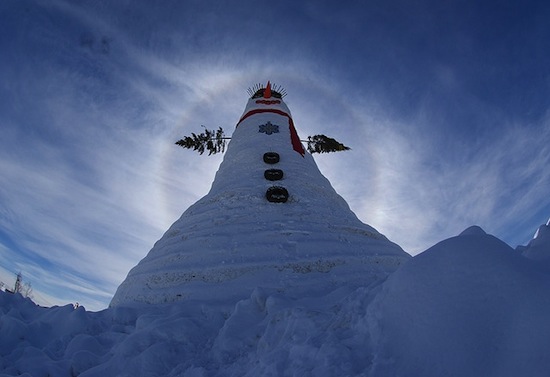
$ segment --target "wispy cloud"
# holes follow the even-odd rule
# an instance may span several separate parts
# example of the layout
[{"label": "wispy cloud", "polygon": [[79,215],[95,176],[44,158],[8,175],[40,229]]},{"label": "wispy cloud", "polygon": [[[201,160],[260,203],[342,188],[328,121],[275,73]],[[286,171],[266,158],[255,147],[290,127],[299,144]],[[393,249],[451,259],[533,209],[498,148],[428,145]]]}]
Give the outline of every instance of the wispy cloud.
[{"label": "wispy cloud", "polygon": [[[521,228],[523,218],[549,206],[549,200],[544,193],[550,179],[547,168],[549,162],[548,145],[550,138],[546,125],[542,124],[535,127],[539,132],[535,134],[528,132],[525,126],[505,125],[484,142],[481,148],[474,143],[465,145],[446,145],[447,153],[442,153],[430,143],[435,142],[429,135],[403,135],[395,134],[396,127],[387,124],[377,128],[377,134],[369,145],[375,150],[373,159],[365,153],[365,163],[377,166],[376,177],[364,177],[359,185],[374,185],[379,189],[370,197],[361,198],[357,210],[361,218],[379,228],[410,252],[417,253],[444,238],[455,235],[468,226],[476,224],[511,243],[525,242],[525,229]],[[354,177],[362,177],[360,171],[355,171]],[[538,225],[530,222],[532,230]]]}]

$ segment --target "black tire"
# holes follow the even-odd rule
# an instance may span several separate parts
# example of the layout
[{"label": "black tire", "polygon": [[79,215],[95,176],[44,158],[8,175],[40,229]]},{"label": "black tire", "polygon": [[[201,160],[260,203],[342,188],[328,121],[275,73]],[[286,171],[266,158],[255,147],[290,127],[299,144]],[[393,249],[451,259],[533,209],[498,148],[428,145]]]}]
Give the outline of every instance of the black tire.
[{"label": "black tire", "polygon": [[283,171],[279,169],[269,169],[264,171],[264,177],[266,180],[273,181],[281,180],[283,177]]},{"label": "black tire", "polygon": [[289,195],[288,191],[284,187],[276,186],[272,186],[267,190],[266,194],[266,198],[269,202],[276,203],[283,203],[287,202]]},{"label": "black tire", "polygon": [[275,164],[279,162],[280,161],[280,157],[278,153],[274,152],[268,152],[263,155],[263,159],[265,163],[270,164]]}]

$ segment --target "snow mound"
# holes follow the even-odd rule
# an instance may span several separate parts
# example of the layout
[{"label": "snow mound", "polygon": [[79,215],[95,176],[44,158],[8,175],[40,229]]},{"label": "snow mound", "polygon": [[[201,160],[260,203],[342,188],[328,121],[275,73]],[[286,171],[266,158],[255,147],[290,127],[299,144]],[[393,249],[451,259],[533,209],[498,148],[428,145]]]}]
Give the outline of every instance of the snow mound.
[{"label": "snow mound", "polygon": [[482,236],[488,234],[480,227],[475,225],[465,229],[461,234],[460,232],[460,236]]},{"label": "snow mound", "polygon": [[545,266],[550,267],[550,218],[545,225],[541,225],[536,232],[533,238],[527,246],[520,246],[516,249],[519,251],[526,257],[530,259],[542,262],[541,265]]},{"label": "snow mound", "polygon": [[445,240],[406,262],[383,282],[379,280],[361,287],[341,286],[320,293],[313,290],[296,297],[274,289],[253,288],[249,296],[231,303],[222,303],[218,300],[188,300],[162,305],[143,305],[132,308],[119,306],[95,313],[71,306],[43,308],[20,296],[0,292],[0,375],[101,377],[108,376],[279,376],[283,375],[384,377],[389,376],[476,376],[493,377],[546,376],[550,366],[550,323],[547,319],[550,308],[550,275],[539,268],[535,262],[523,257],[495,237],[476,231],[477,235],[465,234]]},{"label": "snow mound", "polygon": [[519,255],[505,243],[490,235],[480,233],[478,228],[473,238],[470,231],[441,242],[414,258],[389,277],[375,301],[369,308],[371,334],[375,334],[375,346],[379,351],[373,365],[373,375],[458,376],[544,376],[550,369],[550,360],[546,356],[550,348],[550,323],[546,319],[550,306],[550,276],[541,272],[535,264]]}]

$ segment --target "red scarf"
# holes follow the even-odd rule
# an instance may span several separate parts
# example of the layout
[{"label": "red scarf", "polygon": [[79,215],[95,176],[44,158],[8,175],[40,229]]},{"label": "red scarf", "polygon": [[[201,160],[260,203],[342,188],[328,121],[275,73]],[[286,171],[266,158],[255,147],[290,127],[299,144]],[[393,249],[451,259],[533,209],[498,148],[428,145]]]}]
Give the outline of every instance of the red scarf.
[{"label": "red scarf", "polygon": [[292,145],[294,150],[300,154],[304,157],[305,151],[301,143],[298,135],[294,126],[293,121],[289,114],[277,109],[256,109],[250,111],[243,116],[238,122],[236,127],[238,127],[241,122],[250,116],[256,114],[269,112],[278,114],[287,117],[289,122],[289,127]]}]

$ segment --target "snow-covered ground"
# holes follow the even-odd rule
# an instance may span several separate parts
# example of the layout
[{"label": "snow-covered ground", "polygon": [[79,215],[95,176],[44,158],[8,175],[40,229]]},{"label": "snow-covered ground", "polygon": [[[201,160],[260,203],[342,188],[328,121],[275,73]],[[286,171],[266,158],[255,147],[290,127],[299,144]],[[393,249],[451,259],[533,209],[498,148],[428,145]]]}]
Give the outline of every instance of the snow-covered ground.
[{"label": "snow-covered ground", "polygon": [[[477,227],[471,227],[458,236],[445,240],[406,262],[383,282],[357,288],[340,287],[336,290],[293,297],[268,289],[255,288],[249,297],[229,305],[206,301],[182,301],[164,305],[146,305],[138,307],[113,307],[100,312],[91,312],[71,306],[43,308],[18,295],[0,292],[0,375],[55,376],[406,376],[547,376],[550,369],[550,294],[550,271],[537,260],[529,259],[529,247],[522,254]],[[543,225],[531,245],[536,245],[539,253],[550,254],[550,242],[541,236],[548,233],[549,225]]]}]

